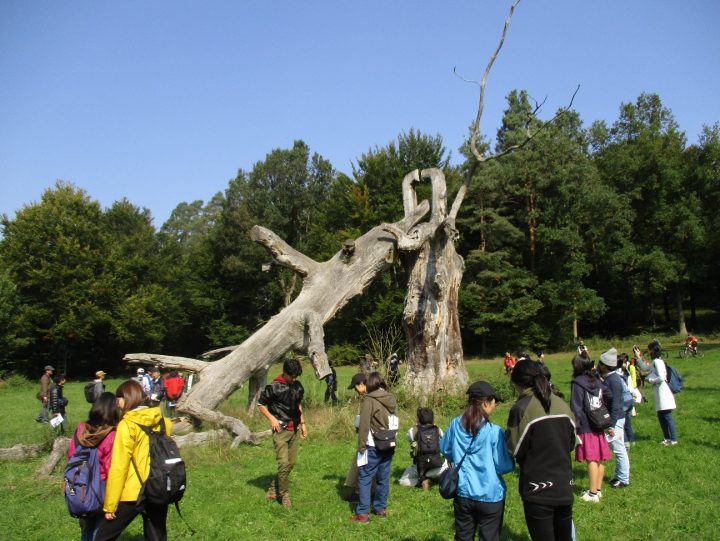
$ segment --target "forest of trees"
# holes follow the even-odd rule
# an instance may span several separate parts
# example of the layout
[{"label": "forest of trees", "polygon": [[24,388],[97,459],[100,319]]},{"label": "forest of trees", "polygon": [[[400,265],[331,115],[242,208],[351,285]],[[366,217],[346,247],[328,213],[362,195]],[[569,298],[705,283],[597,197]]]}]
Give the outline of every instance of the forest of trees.
[{"label": "forest of trees", "polygon": [[[149,212],[124,199],[105,209],[80,187],[60,181],[39,200],[18,210],[14,218],[3,217],[0,244],[0,371],[33,374],[49,362],[74,375],[101,368],[117,373],[124,353],[143,351],[193,357],[211,349],[240,343],[294,298],[301,286],[296,274],[269,264],[268,251],[250,241],[249,230],[255,223],[271,229],[293,247],[318,261],[337,253],[344,242],[383,222],[394,222],[403,216],[401,181],[412,169],[442,168],[452,193],[472,171],[471,187],[457,219],[458,249],[466,265],[460,297],[460,317],[465,355],[499,353],[522,346],[548,350],[569,346],[577,336],[620,336],[643,332],[710,332],[718,323],[720,260],[720,124],[705,126],[695,145],[690,145],[658,95],[643,94],[633,103],[623,103],[615,123],[594,122],[586,128],[576,111],[565,112],[542,129],[525,92],[512,91],[494,144],[483,143],[498,152],[523,140],[528,127],[538,135],[519,150],[475,168],[469,155],[465,163],[454,167],[441,138],[410,130],[385,146],[372,149],[358,157],[349,177],[301,142],[272,151],[249,171],[240,170],[224,191],[204,201],[181,202],[158,231]],[[331,361],[353,360],[366,350],[367,329],[383,329],[400,323],[407,280],[403,266],[398,263],[326,325],[325,339]]]}]

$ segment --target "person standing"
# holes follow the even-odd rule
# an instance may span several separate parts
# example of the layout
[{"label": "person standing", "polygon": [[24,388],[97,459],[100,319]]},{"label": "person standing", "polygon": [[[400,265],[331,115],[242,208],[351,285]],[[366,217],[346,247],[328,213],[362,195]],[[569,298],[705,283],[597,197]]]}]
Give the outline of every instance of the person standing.
[{"label": "person standing", "polygon": [[523,503],[527,527],[533,541],[570,541],[572,537],[573,477],[571,455],[576,443],[574,417],[570,409],[562,399],[553,393],[541,364],[526,358],[518,361],[511,375],[511,380],[521,394],[510,411],[506,433],[508,449],[520,467],[519,490]]},{"label": "person standing", "polygon": [[95,373],[95,379],[93,380],[94,386],[94,395],[95,399],[105,392],[105,385],[103,381],[106,375],[104,371],[100,370]]},{"label": "person standing", "polygon": [[[124,530],[140,513],[137,504],[143,483],[150,475],[150,439],[140,426],[148,427],[159,432],[161,422],[165,423],[166,434],[171,435],[172,423],[163,417],[159,407],[151,407],[148,398],[144,396],[141,385],[136,380],[128,380],[120,385],[116,391],[117,405],[123,415],[117,427],[107,479],[105,499],[103,505],[104,515],[99,525],[94,541],[111,541],[117,539]],[[159,505],[144,501],[143,522],[144,540],[149,541],[167,541],[167,505]]]},{"label": "person standing", "polygon": [[64,397],[63,393],[66,380],[65,374],[58,374],[54,380],[54,384],[50,387],[49,394],[49,407],[53,417],[59,417],[61,420],[59,424],[60,434],[64,435],[67,424],[66,413],[66,407],[68,403],[68,399]]},{"label": "person standing", "polygon": [[326,389],[324,397],[324,402],[326,403],[330,402],[334,406],[338,405],[337,390],[337,374],[335,368],[330,364],[331,373],[326,376]]},{"label": "person standing", "polygon": [[603,382],[603,400],[611,416],[612,425],[607,431],[611,450],[615,456],[615,470],[614,475],[610,482],[610,486],[617,488],[626,488],[630,482],[630,461],[624,438],[625,430],[625,406],[623,394],[624,388],[623,382],[617,371],[618,354],[616,348],[611,348],[601,354],[597,370]]},{"label": "person standing", "polygon": [[162,378],[160,370],[158,366],[152,366],[149,370],[149,383],[151,404],[154,406],[159,406],[161,401],[165,398],[165,387],[163,378]]},{"label": "person standing", "polygon": [[[674,396],[667,383],[667,369],[665,361],[661,358],[661,348],[659,342],[653,341],[648,346],[648,352],[653,362],[649,363],[650,373],[645,380],[652,384],[656,411],[663,435],[663,439],[660,443],[665,446],[678,444],[675,421],[673,417],[673,412],[676,408],[676,402]],[[648,366],[648,363],[644,363],[639,348],[636,348],[635,352],[638,359],[638,364]]]},{"label": "person standing", "polygon": [[[109,392],[104,392],[97,397],[90,410],[88,420],[79,424],[69,444],[67,456],[69,461],[76,451],[76,442],[83,447],[96,447],[99,461],[101,482],[105,483],[109,472],[116,427],[120,419],[120,414],[116,404],[116,398],[114,394]],[[104,514],[101,509],[96,515],[79,518],[79,523],[81,530],[81,541],[93,541],[97,530]]]},{"label": "person standing", "polygon": [[367,393],[363,399],[359,423],[357,452],[359,472],[359,499],[354,515],[349,519],[353,522],[364,523],[368,522],[371,503],[372,481],[376,481],[376,488],[372,506],[377,516],[381,518],[387,518],[387,511],[391,465],[394,454],[394,446],[387,450],[378,450],[373,435],[381,431],[398,430],[396,413],[397,405],[396,397],[388,392],[386,382],[376,370],[367,376],[366,385]]},{"label": "person standing", "polygon": [[302,373],[302,367],[299,361],[295,359],[289,359],[284,362],[282,373],[273,380],[271,384],[267,385],[261,393],[258,402],[258,409],[270,422],[276,455],[277,469],[277,474],[266,494],[267,499],[273,501],[277,500],[286,508],[292,507],[289,490],[290,484],[290,474],[296,464],[300,440],[307,438],[308,433],[303,412],[302,403],[304,395],[304,388],[298,380]]},{"label": "person standing", "polygon": [[455,541],[473,541],[477,530],[480,541],[499,541],[503,522],[506,488],[502,475],[514,470],[514,463],[509,453],[502,429],[489,421],[498,400],[496,392],[487,381],[477,381],[467,389],[468,402],[464,413],[452,420],[440,444],[441,450],[448,460],[456,465],[462,460],[459,474],[457,495],[454,499]]},{"label": "person standing", "polygon": [[585,352],[575,355],[572,361],[573,373],[573,379],[571,383],[571,409],[575,419],[576,431],[580,441],[575,448],[575,458],[577,462],[586,462],[588,470],[589,488],[581,494],[581,500],[588,502],[599,503],[602,496],[602,485],[605,468],[604,462],[612,458],[604,430],[593,429],[585,412],[584,405],[589,398],[586,394],[600,399],[602,393],[600,381],[593,372],[593,364]]},{"label": "person standing", "polygon": [[40,412],[36,418],[36,422],[47,422],[49,419],[49,391],[53,384],[53,380],[52,376],[55,369],[50,365],[45,365],[44,372],[39,381],[40,385],[40,389],[36,396],[41,402],[41,408]]}]

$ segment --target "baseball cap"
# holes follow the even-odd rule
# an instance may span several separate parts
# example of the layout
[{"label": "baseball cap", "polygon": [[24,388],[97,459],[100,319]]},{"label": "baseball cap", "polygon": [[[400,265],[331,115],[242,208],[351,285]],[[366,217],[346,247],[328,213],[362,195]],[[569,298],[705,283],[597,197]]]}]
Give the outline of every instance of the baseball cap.
[{"label": "baseball cap", "polygon": [[502,401],[492,386],[486,381],[477,381],[470,385],[466,393],[471,396],[488,397],[493,397],[498,402]]},{"label": "baseball cap", "polygon": [[357,385],[362,383],[363,385],[366,381],[366,375],[362,373],[356,373],[352,378],[350,383],[348,387],[348,389],[354,389]]}]

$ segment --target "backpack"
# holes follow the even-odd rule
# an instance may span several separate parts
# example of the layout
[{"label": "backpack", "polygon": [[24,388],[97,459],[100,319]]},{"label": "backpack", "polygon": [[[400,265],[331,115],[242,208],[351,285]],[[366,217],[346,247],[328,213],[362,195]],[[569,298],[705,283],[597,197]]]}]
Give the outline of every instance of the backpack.
[{"label": "backpack", "polygon": [[425,425],[417,427],[415,437],[415,441],[417,441],[417,451],[414,459],[418,472],[421,477],[430,469],[442,466],[443,462],[440,452],[439,442],[440,436],[438,427],[434,425]]},{"label": "backpack", "polygon": [[184,387],[184,382],[183,378],[179,377],[171,377],[166,379],[165,383],[165,387],[167,398],[171,401],[175,401],[179,399],[183,391]]},{"label": "backpack", "polygon": [[586,390],[583,402],[583,409],[588,419],[591,428],[595,431],[604,431],[612,426],[612,420],[610,415],[602,400],[601,392],[599,389],[597,395],[593,395]]},{"label": "backpack", "polygon": [[80,444],[76,433],[74,436],[75,450],[64,471],[64,496],[70,515],[76,518],[89,516],[98,512],[102,509],[105,493],[105,482],[101,480],[100,463],[97,447],[85,447]]},{"label": "backpack", "polygon": [[677,371],[672,367],[669,364],[665,363],[666,369],[666,381],[669,387],[673,394],[677,394],[683,390],[683,379]]},{"label": "backpack", "polygon": [[95,382],[89,382],[84,387],[84,392],[85,398],[88,403],[95,403],[96,399],[95,392]]},{"label": "backpack", "polygon": [[634,406],[635,402],[632,394],[630,390],[625,377],[619,376],[622,382],[623,390],[622,398],[623,396],[623,407],[625,412],[630,411]]},{"label": "backpack", "polygon": [[179,514],[178,502],[182,499],[186,486],[186,476],[185,465],[181,457],[176,443],[166,432],[164,419],[162,416],[159,425],[160,431],[154,431],[151,427],[137,424],[149,437],[150,459],[150,471],[148,477],[143,482],[133,458],[132,463],[138,477],[142,482],[142,487],[137,502],[137,509],[145,511],[145,501],[155,505],[168,505],[175,502]]}]

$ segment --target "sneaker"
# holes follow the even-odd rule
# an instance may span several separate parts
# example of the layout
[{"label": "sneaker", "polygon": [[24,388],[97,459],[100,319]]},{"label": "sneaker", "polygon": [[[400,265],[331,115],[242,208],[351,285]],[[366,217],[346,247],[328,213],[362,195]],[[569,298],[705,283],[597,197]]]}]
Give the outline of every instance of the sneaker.
[{"label": "sneaker", "polygon": [[625,488],[629,485],[617,479],[614,479],[616,480],[610,482],[611,487],[616,488]]},{"label": "sneaker", "polygon": [[599,489],[596,493],[599,498],[602,499],[602,491],[600,490]]},{"label": "sneaker", "polygon": [[584,491],[581,496],[581,500],[587,502],[599,503],[600,501],[600,497],[598,493],[592,494],[588,491]]},{"label": "sneaker", "polygon": [[387,518],[388,516],[387,511],[385,509],[376,511],[377,518]]},{"label": "sneaker", "polygon": [[661,445],[667,446],[671,444],[670,440],[665,439],[660,442]]},{"label": "sneaker", "polygon": [[670,445],[675,446],[673,445],[678,445],[678,441],[670,441]]},{"label": "sneaker", "polygon": [[275,485],[273,484],[268,490],[266,494],[266,499],[269,501],[274,501],[277,499],[277,495]]},{"label": "sneaker", "polygon": [[355,523],[368,523],[369,521],[369,515],[367,514],[356,514],[350,518],[350,522]]},{"label": "sneaker", "polygon": [[292,508],[292,504],[291,500],[289,496],[289,493],[286,492],[282,494],[281,503],[284,507],[289,509]]}]

